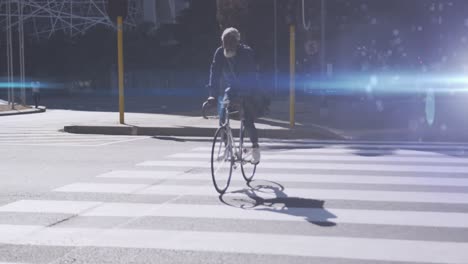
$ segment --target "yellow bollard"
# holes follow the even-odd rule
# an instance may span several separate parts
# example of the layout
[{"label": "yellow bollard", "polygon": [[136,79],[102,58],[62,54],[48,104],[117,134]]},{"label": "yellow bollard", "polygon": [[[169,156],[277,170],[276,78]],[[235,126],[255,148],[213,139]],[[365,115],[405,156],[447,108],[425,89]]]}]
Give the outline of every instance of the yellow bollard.
[{"label": "yellow bollard", "polygon": [[120,124],[124,124],[124,72],[123,51],[123,20],[122,16],[118,16],[117,19],[118,41],[118,70],[119,92],[119,108],[120,120]]},{"label": "yellow bollard", "polygon": [[292,129],[295,125],[295,26],[291,24],[290,29],[290,126]]}]

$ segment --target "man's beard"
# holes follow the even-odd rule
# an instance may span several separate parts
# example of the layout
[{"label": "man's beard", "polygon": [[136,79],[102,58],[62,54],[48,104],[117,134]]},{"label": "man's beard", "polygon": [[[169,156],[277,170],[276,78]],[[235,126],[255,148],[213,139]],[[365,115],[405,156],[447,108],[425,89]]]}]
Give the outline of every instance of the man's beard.
[{"label": "man's beard", "polygon": [[229,50],[229,51],[225,49],[224,50],[224,56],[227,58],[231,58],[235,56],[236,55],[236,51],[234,50]]}]

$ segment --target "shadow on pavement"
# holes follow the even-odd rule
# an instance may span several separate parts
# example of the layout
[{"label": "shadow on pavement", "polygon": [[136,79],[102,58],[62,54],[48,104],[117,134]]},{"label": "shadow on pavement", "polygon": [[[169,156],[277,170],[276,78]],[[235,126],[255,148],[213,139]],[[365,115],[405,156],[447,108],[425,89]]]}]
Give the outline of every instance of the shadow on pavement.
[{"label": "shadow on pavement", "polygon": [[265,149],[270,150],[290,150],[313,149],[319,149],[326,148],[326,146],[306,146],[308,145],[302,146],[290,146],[286,145],[282,146],[280,145],[278,146],[266,146]]},{"label": "shadow on pavement", "polygon": [[212,138],[193,138],[187,137],[181,138],[183,137],[165,136],[154,136],[152,137],[153,139],[169,141],[182,142],[211,142],[213,141]]},{"label": "shadow on pavement", "polygon": [[[286,194],[284,186],[276,182],[260,180],[254,180],[247,185],[251,188],[247,188],[235,191],[219,196],[219,200],[226,205],[246,210],[265,211],[300,217],[305,219],[310,223],[323,227],[327,227],[336,226],[335,222],[329,220],[337,217],[324,208],[325,201],[321,200],[301,198],[299,197],[291,197]],[[232,198],[227,194],[245,194],[244,198],[240,197]],[[265,198],[261,196],[272,196],[272,198]]]},{"label": "shadow on pavement", "polygon": [[367,152],[363,149],[357,149],[353,154],[358,156],[369,157],[387,156],[392,155],[394,154],[394,150],[381,150],[378,152]]}]

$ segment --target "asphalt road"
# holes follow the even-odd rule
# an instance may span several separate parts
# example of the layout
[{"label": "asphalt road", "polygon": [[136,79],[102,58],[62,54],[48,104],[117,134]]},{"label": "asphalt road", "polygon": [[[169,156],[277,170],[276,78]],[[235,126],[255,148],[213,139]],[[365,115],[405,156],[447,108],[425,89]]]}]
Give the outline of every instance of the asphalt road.
[{"label": "asphalt road", "polygon": [[65,134],[59,131],[64,124],[91,118],[100,119],[99,113],[53,110],[41,114],[1,117],[0,146],[0,263],[332,263],[336,264],[445,263],[468,263],[468,144],[426,144],[406,142],[352,142],[297,140],[262,140],[262,158],[255,180],[248,187],[237,169],[227,194],[219,197],[212,186],[209,169],[210,138],[170,138]]}]

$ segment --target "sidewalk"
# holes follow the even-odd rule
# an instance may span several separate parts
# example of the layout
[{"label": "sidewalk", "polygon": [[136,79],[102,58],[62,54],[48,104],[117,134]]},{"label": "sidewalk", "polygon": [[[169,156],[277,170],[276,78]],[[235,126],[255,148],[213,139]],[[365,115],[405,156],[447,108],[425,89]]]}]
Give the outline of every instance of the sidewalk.
[{"label": "sidewalk", "polygon": [[[92,122],[71,124],[64,127],[64,132],[83,134],[129,135],[164,136],[183,136],[212,137],[218,126],[218,119],[204,119],[201,115],[201,105],[203,101],[197,98],[193,99],[191,103],[186,103],[182,113],[175,110],[182,108],[175,105],[180,104],[179,97],[173,104],[169,98],[164,102],[168,109],[173,109],[169,112],[161,113],[148,112],[144,113],[131,112],[125,114],[125,125],[118,124],[118,113],[115,113],[115,117],[112,121],[106,120],[96,120]],[[289,111],[289,106],[285,109],[279,109],[284,107],[281,101],[272,102],[271,108],[271,112],[267,117],[261,118],[256,121],[256,126],[259,133],[259,137],[264,138],[299,139],[320,139],[341,140],[348,139],[338,131],[311,123],[305,123],[297,122],[294,128],[289,128],[289,112],[285,116],[284,111]],[[240,121],[231,119],[231,128],[233,128],[235,135],[239,133]],[[142,104],[142,109],[149,109]],[[298,117],[304,114],[298,113]],[[190,108],[187,104],[191,104]]]},{"label": "sidewalk", "polygon": [[[374,102],[358,101],[351,98],[344,98],[331,100],[326,108],[322,105],[318,97],[306,97],[302,96],[297,98],[295,106],[295,128],[289,128],[289,101],[287,97],[277,98],[272,102],[269,116],[257,120],[256,124],[261,138],[300,139],[359,140],[428,142],[468,142],[468,126],[459,120],[452,117],[453,113],[460,111],[455,109],[449,109],[445,106],[438,108],[446,110],[444,116],[439,115],[438,119],[444,121],[430,126],[425,125],[421,112],[425,109],[417,102],[409,100],[404,101],[384,102],[384,109],[378,109]],[[201,117],[201,98],[185,98],[183,113],[176,111],[181,108],[181,102],[179,97],[173,104],[169,98],[162,101],[167,108],[165,112],[158,111],[141,104],[145,100],[135,99],[140,105],[141,112],[135,111],[125,115],[126,126],[118,123],[118,113],[113,112],[112,121],[106,120],[95,120],[91,122],[72,124],[64,127],[64,131],[72,133],[89,134],[165,136],[189,136],[212,137],[218,125],[218,120],[206,120]],[[240,125],[238,121],[232,119],[231,126],[236,134]],[[158,109],[160,102],[152,104],[150,99],[148,104]]]},{"label": "sidewalk", "polygon": [[[125,115],[126,121],[126,125],[120,125],[117,121],[111,122],[99,122],[99,124],[85,123],[87,124],[77,124],[64,127],[64,131],[69,133],[90,134],[123,135],[169,136],[213,137],[218,125],[218,120],[214,119],[204,119],[203,117],[165,114],[146,114],[130,113]],[[336,131],[319,126],[313,125],[303,125],[299,124],[292,129],[288,128],[289,124],[281,120],[277,120],[270,118],[262,118],[257,121],[256,126],[259,133],[259,137],[264,138],[298,139],[302,138],[315,139],[347,139]],[[237,120],[231,120],[231,126],[235,135],[239,133],[240,122]],[[116,120],[118,116],[116,112]]]},{"label": "sidewalk", "polygon": [[0,99],[0,116],[18,115],[23,114],[27,114],[45,112],[46,108],[45,107],[33,108],[28,106],[24,106],[19,104],[15,105],[15,109],[13,110],[12,110],[10,105],[8,105],[8,102]]},{"label": "sidewalk", "polygon": [[[272,101],[269,115],[256,121],[260,137],[267,138],[294,139],[365,140],[390,141],[443,141],[468,142],[468,126],[464,120],[452,118],[453,113],[461,113],[464,108],[464,102],[456,104],[450,102],[449,106],[440,106],[437,119],[440,122],[430,127],[421,125],[421,112],[424,108],[418,102],[384,102],[384,107],[380,110],[374,102],[356,101],[356,98],[346,97],[330,100],[326,108],[321,102],[319,96],[298,95],[295,106],[295,128],[289,128],[290,112],[289,100],[287,96],[276,98]],[[166,136],[191,136],[212,137],[218,125],[217,120],[206,120],[201,117],[201,105],[204,98],[191,96],[130,96],[126,98],[125,126],[118,123],[118,101],[116,97],[98,94],[91,96],[49,96],[43,101],[52,109],[65,109],[77,111],[87,111],[107,113],[103,119],[97,113],[93,118],[74,123],[65,124],[64,131],[72,133],[89,134]],[[46,111],[42,109],[28,109],[0,112],[0,115],[16,114]],[[238,121],[232,120],[231,126],[236,134],[240,125]],[[0,106],[7,107],[4,101],[0,101]],[[442,117],[440,112],[446,112]]]}]

